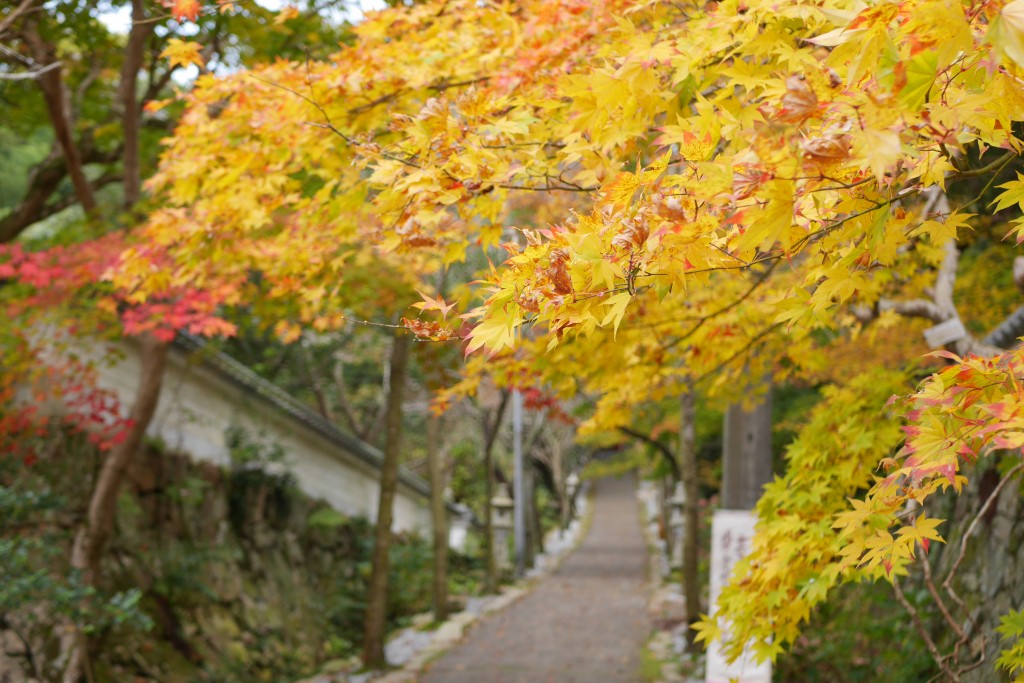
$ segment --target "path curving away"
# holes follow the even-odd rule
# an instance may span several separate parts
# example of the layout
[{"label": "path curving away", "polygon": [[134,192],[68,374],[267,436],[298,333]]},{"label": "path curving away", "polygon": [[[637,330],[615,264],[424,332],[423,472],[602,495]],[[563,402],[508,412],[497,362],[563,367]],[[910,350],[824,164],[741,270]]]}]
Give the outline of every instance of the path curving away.
[{"label": "path curving away", "polygon": [[639,679],[639,653],[651,629],[646,610],[646,575],[647,551],[639,521],[634,479],[630,477],[598,481],[596,487],[592,528],[580,547],[567,557],[555,573],[543,579],[532,592],[503,611],[485,618],[464,641],[433,664],[419,683],[636,683]]}]

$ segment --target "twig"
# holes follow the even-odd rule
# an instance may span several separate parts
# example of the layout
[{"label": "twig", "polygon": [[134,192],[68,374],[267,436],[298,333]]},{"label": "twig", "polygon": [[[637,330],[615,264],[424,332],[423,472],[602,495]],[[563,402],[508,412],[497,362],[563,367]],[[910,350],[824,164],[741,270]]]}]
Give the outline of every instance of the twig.
[{"label": "twig", "polygon": [[23,80],[33,80],[49,71],[59,68],[63,64],[58,61],[49,64],[35,71],[16,73],[0,73],[0,80],[14,81]]},{"label": "twig", "polygon": [[908,613],[933,659],[948,679],[956,683],[960,683],[960,677],[948,666],[924,625],[916,608],[906,599],[898,580],[894,577],[892,585],[896,598]]},{"label": "twig", "polygon": [[1010,469],[988,497],[962,536],[958,555],[942,584],[943,589],[951,596],[960,608],[966,611],[966,605],[952,586],[952,581],[965,558],[968,541],[982,518],[997,498],[1004,487],[1014,476],[1024,468],[1023,462]]},{"label": "twig", "polygon": [[756,344],[780,327],[784,323],[778,322],[766,328],[753,337],[746,345],[727,358],[710,370],[697,377],[694,381],[694,385],[700,384],[705,380],[718,372],[726,366],[751,348]]},{"label": "twig", "polygon": [[980,168],[972,169],[956,173],[952,180],[982,176],[992,172],[1006,165],[1014,158],[1018,157],[1019,153],[1011,150],[1002,156]]},{"label": "twig", "polygon": [[14,22],[19,16],[28,11],[31,6],[37,1],[35,0],[23,0],[21,4],[10,12],[0,23],[0,35],[2,35],[12,26]]}]

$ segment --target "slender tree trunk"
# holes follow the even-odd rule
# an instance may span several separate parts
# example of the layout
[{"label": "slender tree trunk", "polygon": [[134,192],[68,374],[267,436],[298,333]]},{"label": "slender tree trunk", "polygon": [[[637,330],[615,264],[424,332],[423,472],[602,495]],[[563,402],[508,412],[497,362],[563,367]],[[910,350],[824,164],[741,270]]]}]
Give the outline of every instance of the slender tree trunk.
[{"label": "slender tree trunk", "polygon": [[[121,485],[129,465],[139,446],[157,408],[169,346],[150,335],[145,335],[139,338],[141,366],[139,385],[129,414],[130,422],[125,438],[108,453],[104,461],[90,500],[86,520],[78,529],[71,551],[71,567],[79,572],[85,586],[96,587],[100,576],[100,561],[114,528],[117,501]],[[86,673],[86,656],[84,638],[77,628],[69,627],[61,640],[61,661],[66,662],[63,683],[78,683]]]},{"label": "slender tree trunk", "polygon": [[122,116],[124,135],[124,207],[129,208],[139,201],[141,194],[140,142],[141,114],[137,96],[138,73],[142,67],[146,44],[155,24],[146,20],[146,14],[143,0],[132,0],[132,24],[127,41],[118,94],[123,111]]},{"label": "slender tree trunk", "polygon": [[697,622],[701,611],[698,566],[699,537],[700,533],[698,499],[699,495],[698,468],[696,453],[695,424],[696,418],[695,399],[692,384],[680,396],[680,431],[678,460],[685,499],[683,512],[684,522],[684,535],[682,541],[682,587],[686,605],[686,622],[691,625]]},{"label": "slender tree trunk", "polygon": [[[92,188],[84,172],[81,156],[73,138],[73,126],[70,107],[62,76],[62,66],[48,70],[39,76],[38,81],[55,136],[60,146],[69,175],[78,200],[87,214],[93,214],[96,210],[97,206]],[[44,66],[56,62],[56,47],[42,38],[35,19],[27,19],[22,33],[35,61]]]},{"label": "slender tree trunk", "polygon": [[433,541],[433,610],[435,622],[445,621],[448,615],[447,569],[448,553],[448,523],[444,497],[445,481],[443,464],[439,447],[441,436],[441,417],[430,414],[427,418],[426,430],[427,438],[427,455],[430,483]]},{"label": "slender tree trunk", "polygon": [[529,467],[527,499],[530,513],[530,527],[532,538],[532,551],[528,556],[529,567],[533,567],[535,563],[536,555],[544,552],[544,545],[542,519],[542,512],[538,506],[537,493],[537,470],[533,467]]},{"label": "slender tree trunk", "polygon": [[336,425],[336,420],[325,390],[320,380],[320,376],[315,367],[314,358],[301,340],[298,345],[299,349],[298,362],[301,372],[307,380],[316,400],[320,414],[329,422]]},{"label": "slender tree trunk", "polygon": [[558,500],[559,520],[561,530],[568,528],[570,517],[570,502],[568,498],[566,475],[564,471],[564,467],[562,449],[560,444],[556,443],[552,447],[552,477],[555,485],[556,493]]},{"label": "slender tree trunk", "polygon": [[380,492],[376,526],[364,632],[363,661],[367,667],[378,669],[386,665],[384,650],[389,564],[389,550],[392,538],[393,504],[397,489],[399,460],[402,432],[402,407],[409,350],[411,342],[409,335],[398,332],[394,339],[390,360],[389,387],[386,399],[384,460],[381,467]]},{"label": "slender tree trunk", "polygon": [[485,413],[483,417],[483,464],[485,476],[484,545],[485,572],[484,585],[484,592],[489,594],[497,591],[497,570],[494,549],[493,514],[491,502],[494,496],[494,474],[493,449],[497,438],[498,432],[510,395],[509,391],[502,391],[502,397],[499,405],[493,414],[493,420],[489,420],[489,415]]},{"label": "slender tree trunk", "polygon": [[485,445],[484,455],[485,491],[484,538],[484,555],[485,563],[484,594],[490,594],[497,592],[497,568],[494,550],[494,542],[493,509],[492,502],[494,494],[493,448],[487,446],[493,446],[493,441]]}]

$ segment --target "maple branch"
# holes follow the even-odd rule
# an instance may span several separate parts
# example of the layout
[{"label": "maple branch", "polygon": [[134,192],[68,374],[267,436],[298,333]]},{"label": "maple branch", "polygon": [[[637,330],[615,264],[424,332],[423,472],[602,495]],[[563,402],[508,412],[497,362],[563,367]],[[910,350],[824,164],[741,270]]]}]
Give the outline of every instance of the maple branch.
[{"label": "maple branch", "polygon": [[87,91],[98,78],[102,72],[104,67],[104,61],[100,59],[95,59],[85,77],[81,80],[76,88],[72,98],[72,114],[76,119],[80,116]]},{"label": "maple branch", "polygon": [[177,66],[172,66],[162,73],[159,78],[154,77],[149,80],[149,84],[146,91],[141,98],[141,102],[143,105],[157,98],[160,92],[168,85],[178,68]]},{"label": "maple branch", "polygon": [[676,346],[692,336],[707,322],[712,319],[724,314],[738,306],[748,299],[753,293],[757,289],[766,281],[781,261],[777,260],[772,262],[765,270],[751,285],[746,291],[734,300],[702,318],[685,333],[668,344],[664,348],[672,348]]},{"label": "maple branch", "polygon": [[907,600],[897,578],[893,577],[892,585],[895,596],[910,616],[919,634],[924,641],[929,652],[938,666],[949,679],[955,683],[959,683],[961,679],[957,673],[950,669],[946,662],[946,658],[942,656],[924,624],[917,609]]},{"label": "maple branch", "polygon": [[46,107],[56,138],[59,143],[72,184],[83,208],[87,214],[95,213],[97,206],[94,193],[84,172],[80,152],[72,137],[74,125],[70,118],[70,109],[65,90],[65,84],[61,74],[60,61],[56,59],[56,46],[44,40],[38,30],[35,19],[25,22],[22,34],[35,62],[46,65],[57,64],[58,66],[47,70],[38,80],[39,86],[43,94]]},{"label": "maple branch", "polygon": [[490,412],[484,410],[483,419],[483,424],[485,440],[484,447],[485,452],[490,452],[497,437],[498,433],[498,429],[505,413],[511,392],[502,389],[500,402],[493,414],[493,421],[488,419]]},{"label": "maple branch", "polygon": [[672,451],[665,445],[650,436],[626,426],[619,426],[619,431],[626,435],[644,442],[656,449],[663,457],[672,471],[673,482],[680,481],[680,472],[679,465]]},{"label": "maple branch", "polygon": [[946,657],[952,657],[954,662],[959,662],[959,646],[968,640],[968,636],[964,630],[951,614],[934,583],[929,558],[925,555],[919,555],[917,559],[922,568],[926,588],[934,600],[939,611],[945,621],[959,639],[952,654]]},{"label": "maple branch", "polygon": [[12,81],[25,80],[34,80],[39,78],[48,72],[61,67],[61,62],[53,62],[34,71],[7,73],[9,72],[0,73],[0,80]]},{"label": "maple branch", "polygon": [[298,356],[299,362],[303,372],[308,380],[311,389],[316,399],[319,411],[324,418],[333,424],[336,420],[323,387],[320,381],[320,375],[315,370],[312,357],[306,344],[300,341],[298,345],[300,352]]},{"label": "maple branch", "polygon": [[[891,310],[903,316],[924,318],[936,324],[955,318],[958,314],[953,297],[959,261],[959,253],[954,239],[950,238],[944,246],[946,253],[942,263],[936,275],[936,282],[933,292],[932,301],[921,299],[905,301],[894,301],[882,300],[877,304],[880,312]],[[990,357],[998,355],[1004,350],[983,341],[968,333],[951,344],[957,354],[962,356],[971,353],[981,356]],[[863,314],[858,316],[864,321]]]},{"label": "maple branch", "polygon": [[123,63],[117,93],[121,112],[124,135],[123,165],[124,171],[124,192],[123,203],[126,208],[130,208],[139,201],[141,194],[140,128],[141,120],[141,108],[137,100],[138,78],[139,72],[143,65],[146,42],[155,25],[141,23],[145,18],[145,9],[143,0],[132,0],[131,7],[132,24],[126,44]]},{"label": "maple branch", "polygon": [[12,10],[0,23],[0,36],[2,36],[14,23],[21,15],[27,13],[30,8],[38,1],[36,0],[22,0],[21,4]]},{"label": "maple branch", "polygon": [[1024,462],[1010,469],[989,495],[965,531],[961,539],[958,555],[943,582],[942,587],[954,600],[961,609],[966,609],[966,605],[961,597],[957,593],[953,587],[952,582],[966,556],[967,545],[977,526],[1008,482],[1024,468]]},{"label": "maple branch", "polygon": [[559,149],[566,147],[566,143],[554,141],[523,141],[523,142],[500,144],[502,145],[482,144],[479,147],[486,149],[514,149],[526,147],[552,147]]},{"label": "maple branch", "polygon": [[775,261],[792,256],[809,244],[816,242],[851,221],[884,208],[904,199],[912,190],[909,189],[881,202],[875,202],[872,208],[852,213],[834,221],[827,226],[816,231],[809,233],[792,244],[788,253],[781,251],[773,253],[767,252],[747,263],[742,263],[738,265],[721,265],[687,270],[685,274],[696,274],[708,272],[735,270],[744,270],[760,263]]},{"label": "maple branch", "polygon": [[[79,199],[73,194],[53,202],[48,201],[58,191],[67,174],[67,166],[61,155],[59,146],[55,143],[46,158],[30,170],[25,193],[18,203],[5,215],[0,218],[0,243],[10,242],[30,226],[75,204]],[[119,149],[105,152],[96,149],[91,137],[87,133],[78,144],[82,154],[82,163],[113,163],[119,157]],[[112,174],[105,174],[92,183],[97,189],[118,180],[120,176]]]},{"label": "maple branch", "polygon": [[900,315],[907,317],[918,317],[927,319],[937,323],[942,321],[942,313],[938,306],[933,302],[925,299],[916,299],[904,301],[894,301],[883,299],[878,302],[878,308],[879,312],[892,311]]},{"label": "maple branch", "polygon": [[342,414],[353,433],[360,434],[363,430],[360,429],[354,410],[348,400],[345,380],[344,379],[344,365],[341,359],[336,356],[336,361],[332,369],[332,374],[338,398],[337,402]]},{"label": "maple branch", "polygon": [[717,373],[729,364],[748,351],[755,345],[783,325],[783,322],[777,322],[766,328],[753,337],[741,348],[721,362],[713,368],[698,376],[693,383],[696,386]]},{"label": "maple branch", "polygon": [[1014,151],[1009,151],[1000,157],[982,167],[957,172],[950,180],[954,181],[962,179],[984,176],[994,172],[998,173],[1006,165],[1020,154]]},{"label": "maple branch", "polygon": [[[938,324],[957,317],[958,313],[954,299],[954,292],[960,255],[955,238],[950,238],[944,245],[944,258],[937,272],[931,300],[917,299],[906,301],[879,300],[878,311],[882,312],[890,310],[907,317],[920,317]],[[1002,339],[1003,325],[1009,323],[1012,315],[984,340],[979,340],[973,335],[967,334],[951,344],[958,355],[972,354],[988,357],[999,355],[1004,349],[992,344],[993,339]],[[946,216],[951,212],[947,196],[940,188],[934,186],[928,189],[928,197],[922,214],[927,215],[933,212],[940,216]],[[868,309],[860,308],[854,314],[863,322],[869,321],[873,315]],[[1005,156],[998,161],[1004,164],[1008,162]]]},{"label": "maple branch", "polygon": [[[249,77],[269,85],[283,90],[305,101],[315,107],[324,118],[325,123],[321,124],[310,122],[310,125],[325,128],[329,130],[341,138],[351,146],[356,147],[357,144],[355,140],[338,129],[333,123],[329,115],[319,102],[289,87],[271,80],[249,73]],[[310,81],[309,84],[312,92],[312,85]]]},{"label": "maple branch", "polygon": [[[364,104],[349,109],[348,113],[352,115],[357,115],[382,104],[392,101],[402,95],[413,91],[407,88],[403,88],[380,96]],[[447,82],[443,77],[439,83],[424,86],[429,90],[437,92],[442,92],[454,88],[472,85],[490,80],[490,76],[483,76],[477,78],[454,82]]]}]

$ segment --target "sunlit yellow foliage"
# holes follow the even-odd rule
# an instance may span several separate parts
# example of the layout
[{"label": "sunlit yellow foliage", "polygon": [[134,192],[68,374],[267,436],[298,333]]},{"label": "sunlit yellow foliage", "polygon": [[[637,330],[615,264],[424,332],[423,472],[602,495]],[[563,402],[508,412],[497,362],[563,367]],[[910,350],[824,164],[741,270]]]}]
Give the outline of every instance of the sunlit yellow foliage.
[{"label": "sunlit yellow foliage", "polygon": [[[371,15],[352,44],[324,63],[277,63],[221,79],[201,78],[151,188],[167,201],[144,229],[157,249],[134,248],[111,278],[141,300],[174,285],[216,286],[225,304],[242,303],[257,290],[268,308],[278,300],[297,310],[280,333],[294,336],[297,324],[331,326],[352,302],[347,283],[355,266],[365,270],[380,259],[410,281],[506,240],[507,260],[489,271],[466,349],[479,352],[453,396],[473,393],[473,375],[492,369],[508,384],[541,384],[560,396],[583,390],[597,398],[597,410],[582,430],[593,434],[627,424],[635,407],[695,381],[706,394],[741,399],[744,375],[824,377],[840,380],[790,451],[790,472],[763,500],[758,552],[725,596],[721,615],[770,657],[792,639],[800,622],[833,584],[848,577],[897,575],[918,546],[938,539],[939,520],[901,512],[939,489],[964,486],[959,463],[994,445],[1019,452],[1024,436],[1019,357],[953,359],[904,403],[908,437],[902,449],[883,394],[901,392],[899,376],[850,363],[847,377],[829,366],[828,340],[884,339],[895,318],[884,314],[867,330],[851,313],[852,304],[872,311],[883,298],[918,296],[932,281],[949,243],[969,227],[974,199],[947,208],[936,199],[980,176],[997,189],[995,210],[1011,213],[1009,232],[1024,231],[1024,176],[996,178],[1022,150],[1013,128],[1024,118],[1024,1],[901,0],[867,4],[850,0],[724,0],[720,2],[537,0],[513,3],[435,0]],[[560,198],[522,220],[539,195]],[[870,472],[883,457],[890,472],[875,483]],[[868,496],[849,505],[845,498],[870,485]]]}]

